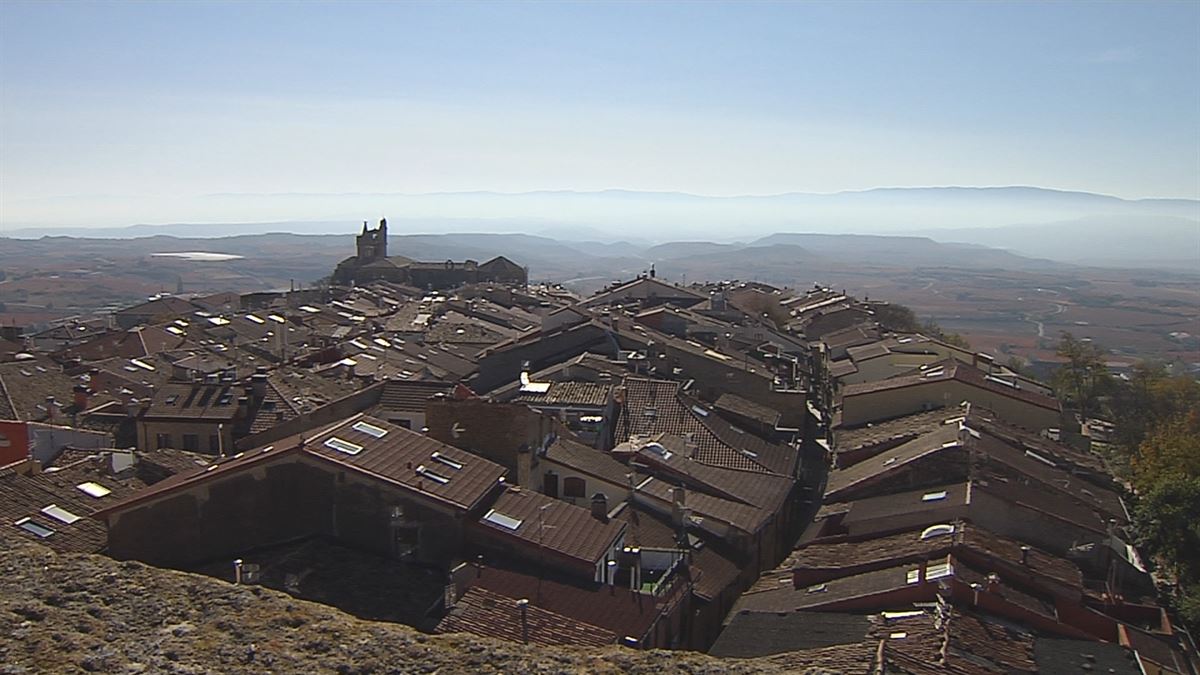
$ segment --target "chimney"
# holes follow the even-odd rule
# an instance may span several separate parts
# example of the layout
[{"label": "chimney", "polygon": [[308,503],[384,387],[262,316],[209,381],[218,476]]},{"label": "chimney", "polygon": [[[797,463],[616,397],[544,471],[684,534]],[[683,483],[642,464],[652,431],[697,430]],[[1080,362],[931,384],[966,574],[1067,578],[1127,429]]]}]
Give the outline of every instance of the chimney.
[{"label": "chimney", "polygon": [[613,560],[609,560],[606,564],[606,582],[610,588],[610,595],[615,594],[615,580],[617,569],[617,562]]},{"label": "chimney", "polygon": [[986,585],[986,590],[990,593],[994,593],[998,590],[1000,582],[1000,578],[998,574],[994,572],[987,574]]},{"label": "chimney", "polygon": [[1028,556],[1031,548],[1027,545],[1023,545],[1020,547],[1021,555],[1021,565],[1028,565]]},{"label": "chimney", "polygon": [[242,396],[237,399],[237,404],[236,419],[244,419],[249,415],[250,407],[250,398],[246,396]]},{"label": "chimney", "polygon": [[673,523],[677,528],[681,528],[685,527],[686,508],[686,501],[685,490],[681,485],[680,487],[671,488],[673,505],[672,506],[672,517]]},{"label": "chimney", "polygon": [[265,398],[267,390],[267,382],[268,376],[265,367],[260,366],[256,370],[255,374],[251,376],[251,390],[255,401],[261,401]]},{"label": "chimney", "polygon": [[522,598],[517,601],[517,606],[520,612],[521,618],[521,622],[522,642],[528,644],[528,614],[527,610],[529,603],[529,599]]},{"label": "chimney", "polygon": [[51,395],[46,397],[45,402],[46,414],[47,416],[46,421],[49,423],[55,423],[57,403],[54,396]]},{"label": "chimney", "polygon": [[78,384],[73,387],[73,405],[77,412],[80,412],[86,409],[88,405],[90,393],[86,385]]},{"label": "chimney", "polygon": [[592,496],[591,505],[591,513],[593,517],[602,522],[608,522],[608,504],[606,495],[598,492]]}]

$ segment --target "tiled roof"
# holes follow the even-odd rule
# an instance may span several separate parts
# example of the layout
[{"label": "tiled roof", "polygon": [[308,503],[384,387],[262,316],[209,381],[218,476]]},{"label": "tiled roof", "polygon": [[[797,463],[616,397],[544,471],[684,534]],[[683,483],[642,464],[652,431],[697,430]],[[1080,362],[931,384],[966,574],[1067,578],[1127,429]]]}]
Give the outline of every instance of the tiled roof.
[{"label": "tiled roof", "polygon": [[756,421],[768,426],[773,427],[777,425],[781,416],[780,411],[751,401],[731,393],[723,393],[716,402],[715,407],[719,410],[724,410],[739,416]]},{"label": "tiled roof", "polygon": [[[208,467],[189,474],[181,474],[165,480],[105,509],[103,513],[123,510],[140,503],[192,485],[225,477],[289,453],[300,452],[412,491],[462,510],[468,510],[492,493],[506,471],[503,467],[477,456],[392,424],[370,417],[357,415],[330,426],[310,437],[297,435],[217,461]],[[340,451],[324,444],[335,437],[360,448],[355,455]],[[384,430],[382,438],[354,427],[361,423]],[[433,458],[433,453],[462,466],[457,469]],[[448,480],[444,483],[426,474],[416,473],[419,468]]]},{"label": "tiled roof", "polygon": [[[624,522],[614,520],[603,522],[592,516],[590,509],[576,506],[532,491],[511,487],[502,493],[490,507],[490,511],[477,521],[479,526],[502,535],[519,539],[536,548],[554,552],[566,557],[593,564],[602,559],[625,528]],[[494,522],[487,516],[493,512],[518,521],[515,528],[505,527]]]},{"label": "tiled roof", "polygon": [[867,615],[808,612],[790,612],[781,614],[750,612],[739,612],[732,616],[728,624],[708,652],[712,656],[724,658],[752,658],[837,645],[856,644],[863,642],[871,626]]},{"label": "tiled roof", "polygon": [[616,485],[627,486],[630,468],[613,458],[609,453],[590,447],[560,435],[548,448],[544,456],[545,460],[568,467]]},{"label": "tiled roof", "polygon": [[539,607],[530,602],[523,611],[516,600],[479,587],[472,587],[457,601],[455,607],[438,623],[436,633],[469,633],[480,636],[550,646],[603,646],[617,643],[619,637],[612,632]]},{"label": "tiled roof", "polygon": [[1033,574],[1047,577],[1073,588],[1082,588],[1082,573],[1073,562],[1031,547],[1027,550],[1026,563],[1022,563],[1022,542],[992,533],[971,523],[956,521],[948,524],[954,528],[954,532],[922,538],[923,528],[860,541],[818,541],[795,550],[781,566],[835,572],[842,570],[884,564],[890,561],[914,561],[960,549],[976,552],[978,556],[1022,566]]},{"label": "tiled roof", "polygon": [[[726,537],[728,525],[751,534],[759,531],[775,514],[771,511],[755,506],[695,491],[691,491],[686,493],[686,506],[691,512],[690,524],[720,537]],[[673,485],[661,479],[653,478],[647,481],[645,476],[640,474],[635,478],[638,486],[635,491],[635,496],[654,500],[659,504],[668,508],[673,504]]]},{"label": "tiled roof", "polygon": [[836,450],[856,450],[889,443],[900,442],[914,438],[920,434],[938,427],[946,420],[964,416],[962,411],[958,406],[917,413],[854,428],[838,428],[834,433]]},{"label": "tiled roof", "polygon": [[[693,459],[712,465],[751,471],[789,473],[783,464],[794,461],[795,453],[788,448],[767,443],[750,434],[736,431],[725,421],[717,418],[714,412],[678,394],[679,384],[671,381],[628,377],[624,379],[625,404],[619,407],[615,426],[614,439],[617,444],[630,440],[631,436],[648,436],[663,433],[690,439],[695,448]],[[761,460],[753,456],[760,451],[766,455]]]},{"label": "tiled roof", "polygon": [[535,406],[540,405],[602,407],[607,404],[613,387],[612,383],[566,381],[568,382],[551,382],[545,393],[521,391],[512,401]]},{"label": "tiled roof", "polygon": [[148,410],[143,413],[144,418],[183,418],[219,421],[233,420],[237,413],[237,399],[243,395],[243,390],[239,385],[231,383],[217,384],[195,384],[168,384],[158,390]]},{"label": "tiled roof", "polygon": [[1130,650],[1116,644],[1079,640],[1045,637],[1037,637],[1033,645],[1034,657],[1038,669],[1043,673],[1086,675],[1092,673],[1111,673],[1117,675],[1142,675],[1142,671]]},{"label": "tiled roof", "polygon": [[842,392],[843,398],[886,391],[938,382],[954,380],[1001,395],[1055,411],[1061,410],[1061,406],[1057,400],[1052,397],[1033,390],[1008,386],[994,381],[984,372],[967,364],[962,363],[952,358],[925,365],[919,370],[881,380],[847,385]]},{"label": "tiled roof", "polygon": [[582,585],[564,582],[550,576],[539,577],[535,572],[526,573],[495,567],[486,566],[478,569],[476,573],[463,580],[471,588],[481,588],[513,600],[525,598],[530,600],[530,604],[585,624],[598,627],[621,637],[630,636],[640,639],[645,637],[662,613],[665,600],[654,596],[632,592],[626,588],[614,588],[597,583]]},{"label": "tiled roof", "polygon": [[[826,487],[826,501],[839,501],[843,499],[842,492],[868,482],[890,472],[904,470],[908,463],[948,450],[960,454],[964,452],[959,442],[959,425],[943,425],[896,447],[845,468],[830,470]],[[937,480],[939,476],[929,476],[933,480]],[[955,477],[966,478],[966,474]]]},{"label": "tiled roof", "polygon": [[[71,405],[75,380],[63,373],[60,365],[39,355],[36,359],[4,363],[0,363],[0,379],[11,402],[13,415],[8,418],[26,421],[47,421],[46,400],[48,396],[54,396],[57,404],[54,417],[60,422],[66,419],[61,409]],[[0,403],[0,409],[8,408],[7,403]]]},{"label": "tiled roof", "polygon": [[383,388],[379,404],[380,408],[387,411],[424,412],[429,399],[438,394],[449,394],[453,389],[453,385],[442,382],[388,380],[383,383]]},{"label": "tiled roof", "polygon": [[[705,545],[698,548],[693,547],[690,565],[693,593],[700,598],[710,601],[718,597],[726,588],[736,583],[740,575],[740,568],[736,563],[717,552],[712,546]],[[624,545],[630,547],[666,549],[677,549],[679,545],[674,528],[659,516],[634,503],[627,503],[626,507],[620,510],[616,517],[628,523]]]}]

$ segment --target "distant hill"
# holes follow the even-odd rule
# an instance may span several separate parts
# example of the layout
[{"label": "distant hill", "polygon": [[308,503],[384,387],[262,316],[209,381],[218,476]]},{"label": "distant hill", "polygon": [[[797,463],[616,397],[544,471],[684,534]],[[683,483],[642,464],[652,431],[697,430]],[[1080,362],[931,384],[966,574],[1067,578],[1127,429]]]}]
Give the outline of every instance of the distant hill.
[{"label": "distant hill", "polygon": [[962,242],[1007,249],[1020,254],[1052,256],[1057,259],[1082,264],[1113,266],[1168,266],[1194,270],[1200,269],[1200,220],[1169,216],[1144,216],[1136,218],[1120,215],[1088,217],[1042,224],[1030,224],[993,228],[978,228],[932,231],[926,234],[941,241]]}]

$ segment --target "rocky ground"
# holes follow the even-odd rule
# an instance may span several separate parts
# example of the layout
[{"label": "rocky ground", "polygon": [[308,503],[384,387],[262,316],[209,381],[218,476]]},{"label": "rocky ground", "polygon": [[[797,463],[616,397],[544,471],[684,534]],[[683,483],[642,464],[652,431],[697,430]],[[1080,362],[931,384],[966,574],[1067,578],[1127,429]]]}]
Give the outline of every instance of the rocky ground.
[{"label": "rocky ground", "polygon": [[549,649],[459,635],[429,636],[400,625],[360,620],[335,609],[256,586],[238,586],[208,577],[154,568],[135,562],[118,562],[101,556],[56,554],[41,546],[29,545],[0,551],[0,673],[297,673],[733,673],[794,672],[797,665],[759,661],[724,661],[698,654],[658,651],[636,651],[615,647],[602,650]]}]

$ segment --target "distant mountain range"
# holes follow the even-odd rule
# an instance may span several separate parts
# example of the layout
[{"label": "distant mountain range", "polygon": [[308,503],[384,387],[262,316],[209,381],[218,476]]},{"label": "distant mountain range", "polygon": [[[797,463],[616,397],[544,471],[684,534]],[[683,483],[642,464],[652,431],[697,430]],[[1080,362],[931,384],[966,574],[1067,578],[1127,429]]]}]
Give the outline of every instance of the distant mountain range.
[{"label": "distant mountain range", "polygon": [[[361,227],[362,216],[388,215],[392,232],[448,233],[461,231],[544,234],[555,239],[593,242],[583,247],[591,254],[610,256],[659,255],[650,247],[659,242],[707,240],[721,245],[759,240],[763,246],[784,243],[778,239],[760,239],[778,232],[805,232],[817,234],[918,234],[938,241],[985,245],[1031,256],[1075,263],[1135,266],[1200,266],[1200,201],[1184,199],[1123,199],[1105,195],[1030,187],[925,187],[921,188],[886,188],[829,194],[791,193],[761,196],[701,196],[682,193],[609,190],[596,192],[546,191],[509,194],[485,192],[417,194],[258,194],[211,195],[189,203],[173,205],[175,212],[273,214],[287,218],[268,222],[148,225],[113,228],[14,228],[12,222],[30,214],[19,207],[6,207],[5,236],[27,238],[52,234],[125,238],[158,234],[192,237],[211,237],[278,232],[304,234],[349,233]],[[358,217],[310,219],[313,214],[364,214]],[[818,252],[820,239],[794,244]],[[686,250],[672,245],[695,255],[705,250],[701,245]],[[888,241],[887,246],[916,244]],[[163,207],[147,206],[147,213]]]}]

